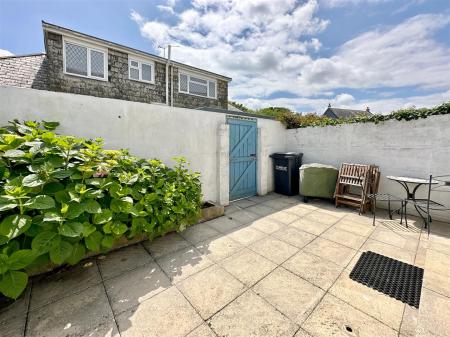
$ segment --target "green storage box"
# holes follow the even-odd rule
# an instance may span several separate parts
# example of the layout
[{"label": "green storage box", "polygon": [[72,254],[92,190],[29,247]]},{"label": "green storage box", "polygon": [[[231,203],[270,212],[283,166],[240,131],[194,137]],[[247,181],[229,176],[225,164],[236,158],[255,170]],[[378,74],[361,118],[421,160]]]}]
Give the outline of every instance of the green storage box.
[{"label": "green storage box", "polygon": [[335,190],[338,173],[338,169],[332,166],[315,163],[302,165],[300,168],[300,182],[299,191],[300,195],[304,196],[306,202],[308,197],[333,198]]}]

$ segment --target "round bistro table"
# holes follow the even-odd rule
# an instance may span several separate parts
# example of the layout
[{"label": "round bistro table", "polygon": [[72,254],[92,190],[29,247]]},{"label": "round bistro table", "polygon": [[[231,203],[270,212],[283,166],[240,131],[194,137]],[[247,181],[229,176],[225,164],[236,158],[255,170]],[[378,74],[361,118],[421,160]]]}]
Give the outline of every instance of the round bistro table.
[{"label": "round bistro table", "polygon": [[[390,180],[395,181],[401,185],[405,189],[407,196],[406,201],[411,200],[414,202],[414,206],[416,210],[420,216],[423,220],[426,228],[427,222],[419,207],[415,204],[416,200],[416,193],[420,186],[430,184],[430,180],[428,179],[417,178],[398,176],[387,176],[386,178]],[[438,184],[438,181],[432,179],[431,184]]]}]

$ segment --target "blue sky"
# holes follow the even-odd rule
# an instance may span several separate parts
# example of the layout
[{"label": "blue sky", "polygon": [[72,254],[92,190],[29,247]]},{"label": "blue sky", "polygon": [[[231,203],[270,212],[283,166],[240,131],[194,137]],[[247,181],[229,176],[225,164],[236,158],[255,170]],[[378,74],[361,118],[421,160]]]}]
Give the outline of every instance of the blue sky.
[{"label": "blue sky", "polygon": [[157,46],[176,45],[174,59],[232,77],[229,97],[255,108],[267,106],[287,106],[302,112],[323,112],[329,102],[336,107],[364,108],[369,105],[374,112],[385,112],[408,106],[430,106],[450,100],[450,2],[446,0],[289,0],[282,1],[264,0],[195,0],[191,1],[173,0],[156,1],[82,0],[0,0],[0,54],[24,54],[44,51],[41,24],[42,20],[156,54],[163,53]]}]

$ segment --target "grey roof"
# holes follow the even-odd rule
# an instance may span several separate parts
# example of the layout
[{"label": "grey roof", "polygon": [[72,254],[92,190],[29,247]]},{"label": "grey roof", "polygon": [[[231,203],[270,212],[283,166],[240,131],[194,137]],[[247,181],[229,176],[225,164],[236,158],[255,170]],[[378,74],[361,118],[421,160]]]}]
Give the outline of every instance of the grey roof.
[{"label": "grey roof", "polygon": [[[140,54],[145,56],[150,57],[158,61],[163,63],[167,62],[167,58],[155,55],[144,51],[129,47],[116,43],[87,34],[83,33],[60,26],[43,21],[42,22],[42,26],[44,31],[46,30],[59,32],[60,34],[64,34],[64,33],[83,38],[105,45],[113,49],[115,48],[122,49],[126,50],[130,52]],[[221,79],[230,82],[232,78],[219,74],[203,69],[199,68],[175,61],[171,60],[171,63],[179,67],[187,69],[191,69],[193,71],[198,71]]]},{"label": "grey roof", "polygon": [[368,116],[372,114],[368,111],[366,110],[362,110],[346,109],[329,107],[328,108],[324,113],[324,115],[333,118],[333,114],[335,119],[336,118],[350,118],[358,116]]},{"label": "grey roof", "polygon": [[214,112],[240,116],[254,118],[260,118],[265,119],[276,120],[276,118],[271,116],[266,115],[249,113],[245,112],[219,108],[207,107],[198,107],[200,108],[196,108],[196,110],[201,110]]},{"label": "grey roof", "polygon": [[47,60],[46,55],[41,53],[42,54],[35,54],[16,56],[12,56],[0,57],[0,85],[5,86],[11,86],[27,88],[46,89],[47,87]]}]

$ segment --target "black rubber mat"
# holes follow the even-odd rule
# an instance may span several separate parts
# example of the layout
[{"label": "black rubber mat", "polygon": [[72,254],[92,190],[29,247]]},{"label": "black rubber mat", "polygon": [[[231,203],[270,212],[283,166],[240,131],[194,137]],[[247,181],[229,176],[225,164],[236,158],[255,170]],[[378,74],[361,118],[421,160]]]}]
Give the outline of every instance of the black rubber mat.
[{"label": "black rubber mat", "polygon": [[417,308],[419,307],[424,269],[369,251],[363,252],[361,256],[350,274],[350,278],[355,281],[363,284],[387,295]]}]

